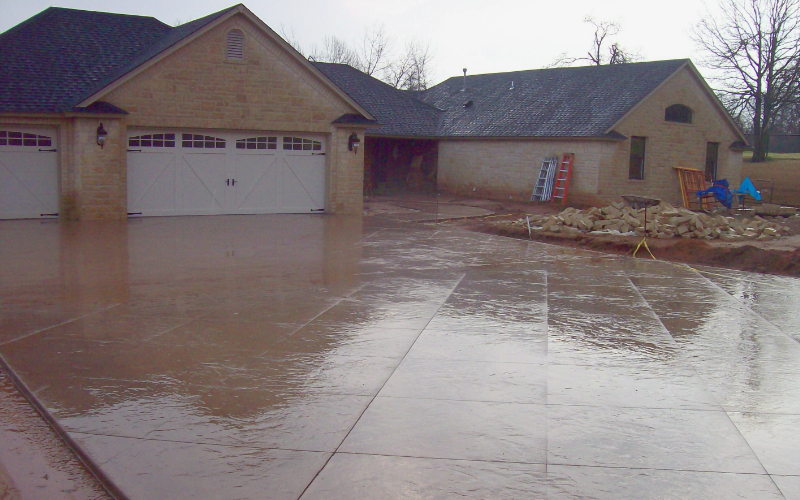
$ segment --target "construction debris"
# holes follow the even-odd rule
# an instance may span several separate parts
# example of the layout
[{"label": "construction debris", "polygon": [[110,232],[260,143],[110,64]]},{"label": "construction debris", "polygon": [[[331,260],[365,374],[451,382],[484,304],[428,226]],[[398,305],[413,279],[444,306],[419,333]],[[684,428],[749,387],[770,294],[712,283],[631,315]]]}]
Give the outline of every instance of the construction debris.
[{"label": "construction debris", "polygon": [[542,231],[556,233],[578,233],[644,236],[646,231],[648,237],[661,239],[678,238],[717,239],[726,241],[761,240],[775,239],[790,233],[789,227],[768,221],[757,215],[750,218],[737,218],[696,212],[664,203],[647,209],[647,228],[644,227],[645,209],[633,209],[620,202],[601,208],[594,207],[585,211],[569,208],[554,216],[534,215],[514,221],[505,221],[505,224],[527,226],[527,219],[533,231]]},{"label": "construction debris", "polygon": [[791,207],[784,207],[779,205],[763,203],[763,204],[754,206],[753,210],[755,214],[762,215],[784,217],[789,217],[798,214],[798,209]]}]

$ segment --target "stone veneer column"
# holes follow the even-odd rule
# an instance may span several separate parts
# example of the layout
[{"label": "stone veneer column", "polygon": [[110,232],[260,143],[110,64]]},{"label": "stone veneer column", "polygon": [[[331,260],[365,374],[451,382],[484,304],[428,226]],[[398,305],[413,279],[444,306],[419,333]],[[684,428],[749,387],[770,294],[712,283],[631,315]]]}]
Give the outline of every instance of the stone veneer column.
[{"label": "stone veneer column", "polygon": [[[362,214],[363,210],[364,146],[364,126],[340,125],[342,126],[333,125],[331,132],[331,139],[329,147],[329,157],[327,165],[326,212],[347,215]],[[353,132],[357,134],[361,142],[356,155],[348,149],[348,138]]]},{"label": "stone veneer column", "polygon": [[[126,129],[121,119],[104,117],[74,118],[71,137],[72,166],[74,179],[74,200],[71,200],[75,210],[71,218],[77,218],[81,220],[121,220],[127,216]],[[97,129],[101,122],[108,133],[105,145],[102,149],[97,143]]]}]

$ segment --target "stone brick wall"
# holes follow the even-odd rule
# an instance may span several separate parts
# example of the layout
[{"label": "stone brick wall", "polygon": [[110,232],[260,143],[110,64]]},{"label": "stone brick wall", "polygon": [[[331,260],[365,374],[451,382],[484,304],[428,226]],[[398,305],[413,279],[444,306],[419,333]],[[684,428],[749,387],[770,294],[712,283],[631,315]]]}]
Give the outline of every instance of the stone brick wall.
[{"label": "stone brick wall", "polygon": [[[327,175],[327,210],[333,213],[348,215],[354,215],[363,213],[364,144],[365,140],[363,128],[339,127],[331,127],[332,131],[328,158]],[[349,137],[355,131],[361,143],[356,154],[348,150],[348,143]]]},{"label": "stone brick wall", "polygon": [[[728,148],[738,138],[719,110],[704,91],[689,69],[683,69],[646,100],[614,129],[627,137],[636,136],[646,137],[644,180],[628,180],[630,140],[618,144],[612,162],[601,172],[598,195],[609,200],[617,200],[620,194],[638,194],[656,197],[677,205],[681,203],[681,197],[678,174],[672,167],[677,166],[705,170],[707,142],[719,142],[718,178],[726,178],[737,188],[741,180],[742,153]],[[665,109],[672,104],[684,104],[693,110],[692,124],[668,122],[664,120]]]},{"label": "stone brick wall", "polygon": [[556,157],[560,160],[564,153],[575,153],[568,198],[575,201],[591,202],[598,189],[598,173],[608,164],[616,145],[607,141],[587,140],[514,140],[487,139],[483,140],[443,140],[439,142],[438,181],[441,191],[499,199],[529,200],[539,175],[544,158]]},{"label": "stone brick wall", "polygon": [[[125,162],[126,153],[125,128],[120,119],[98,118],[74,118],[71,129],[72,157],[72,168],[76,186],[76,204],[77,218],[81,220],[119,220],[127,217],[127,196]],[[101,148],[96,142],[97,128],[101,122],[108,133],[105,146]]]},{"label": "stone brick wall", "polygon": [[[643,136],[647,138],[644,180],[628,180],[630,141],[566,140],[512,140],[492,139],[470,140],[442,140],[439,144],[439,190],[499,199],[529,199],[544,158],[570,152],[576,154],[568,198],[573,201],[597,204],[618,200],[621,194],[637,194],[657,197],[674,204],[681,204],[679,180],[674,165],[705,170],[706,142],[719,142],[718,178],[726,178],[736,187],[741,180],[741,151],[733,151],[728,148],[738,137],[721,112],[687,68],[667,82],[620,123],[615,129],[626,137]],[[684,104],[693,110],[693,124],[665,122],[664,109],[672,104]]]}]

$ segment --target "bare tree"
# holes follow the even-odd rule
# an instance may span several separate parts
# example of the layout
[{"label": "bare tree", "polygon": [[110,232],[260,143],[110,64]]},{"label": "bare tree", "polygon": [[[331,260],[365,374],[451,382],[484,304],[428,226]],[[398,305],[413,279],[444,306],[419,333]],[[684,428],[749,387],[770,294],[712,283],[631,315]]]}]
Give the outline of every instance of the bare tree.
[{"label": "bare tree", "polygon": [[406,44],[405,52],[394,60],[387,68],[383,76],[383,80],[394,87],[406,90],[426,90],[430,84],[430,75],[432,63],[432,54],[429,43],[414,39]]},{"label": "bare tree", "polygon": [[357,53],[350,47],[346,41],[334,36],[326,36],[323,40],[323,46],[321,49],[314,45],[308,57],[311,60],[322,62],[337,63],[347,64],[357,68],[361,64]]},{"label": "bare tree", "polygon": [[797,103],[800,90],[800,0],[723,0],[719,6],[719,12],[713,14],[709,12],[696,27],[693,35],[696,42],[707,53],[703,63],[716,73],[710,78],[718,86],[717,91],[723,102],[734,117],[751,122],[754,139],[753,162],[765,161],[769,147],[769,134],[777,117],[790,106]]},{"label": "bare tree", "polygon": [[776,133],[791,134],[800,134],[800,102],[794,102],[779,111],[776,115],[772,131]]},{"label": "bare tree", "polygon": [[[333,36],[325,36],[322,47],[314,45],[306,56],[311,61],[347,64],[369,75],[377,77],[396,88],[408,90],[426,90],[430,84],[433,56],[429,43],[413,39],[406,44],[403,53],[397,54],[392,52],[393,41],[382,24],[366,28],[360,42],[351,46],[346,40]],[[280,35],[300,53],[305,55],[293,31],[281,25]]]},{"label": "bare tree", "polygon": [[615,64],[621,64],[635,62],[641,59],[641,55],[623,48],[618,42],[612,40],[622,30],[618,22],[599,21],[588,15],[583,22],[593,25],[595,29],[594,38],[591,48],[585,57],[569,57],[564,52],[552,63],[547,67],[563,67],[581,63],[589,63],[594,65]]},{"label": "bare tree", "polygon": [[402,88],[408,80],[410,74],[412,70],[413,61],[407,57],[400,57],[392,60],[384,70],[381,78],[384,82],[396,88]]},{"label": "bare tree", "polygon": [[391,50],[392,40],[386,33],[384,25],[374,25],[370,28],[366,28],[360,43],[356,50],[356,54],[358,57],[358,64],[356,68],[369,75],[373,75],[384,72],[389,64],[387,59]]},{"label": "bare tree", "polygon": [[288,28],[282,23],[281,23],[279,31],[280,36],[290,45],[302,55],[306,57],[305,51],[304,51],[302,46],[295,34],[293,28]]}]

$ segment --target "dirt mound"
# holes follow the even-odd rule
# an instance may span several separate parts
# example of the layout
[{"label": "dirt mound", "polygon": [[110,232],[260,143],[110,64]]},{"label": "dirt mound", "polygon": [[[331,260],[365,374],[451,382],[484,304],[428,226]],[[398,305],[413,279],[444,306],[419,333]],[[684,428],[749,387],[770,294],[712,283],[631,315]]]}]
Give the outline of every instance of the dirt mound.
[{"label": "dirt mound", "polygon": [[[793,251],[769,250],[749,245],[730,247],[723,247],[711,245],[705,241],[694,239],[676,239],[664,240],[648,239],[648,244],[657,259],[721,267],[746,271],[794,276],[800,276],[800,249]],[[532,240],[623,255],[632,255],[642,237],[626,237],[579,234],[546,233],[533,231],[530,237]],[[470,229],[491,234],[526,239],[530,238],[526,227],[498,224],[481,220],[465,221],[462,225]],[[645,251],[640,250],[636,257],[650,258]]]}]

